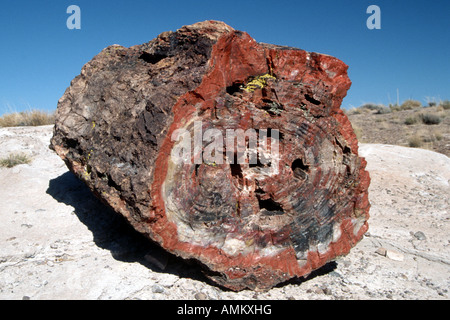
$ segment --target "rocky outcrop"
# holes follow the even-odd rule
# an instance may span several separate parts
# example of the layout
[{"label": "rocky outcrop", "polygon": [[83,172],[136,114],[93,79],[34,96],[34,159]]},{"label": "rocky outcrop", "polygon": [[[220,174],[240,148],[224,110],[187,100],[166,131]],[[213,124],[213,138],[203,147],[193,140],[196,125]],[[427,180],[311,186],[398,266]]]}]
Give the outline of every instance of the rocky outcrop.
[{"label": "rocky outcrop", "polygon": [[127,219],[132,226],[173,254],[198,261],[212,280],[233,290],[250,289],[263,290],[294,277],[308,274],[338,256],[346,254],[361,238],[368,228],[369,207],[368,196],[369,175],[365,170],[366,161],[359,156],[356,136],[340,105],[350,85],[345,64],[333,57],[292,48],[258,43],[245,32],[237,31],[221,22],[208,21],[181,28],[175,32],[165,32],[146,44],[126,48],[116,45],[108,47],[86,64],[59,101],[55,128],[51,146],[77,176],[84,181],[97,196]]}]

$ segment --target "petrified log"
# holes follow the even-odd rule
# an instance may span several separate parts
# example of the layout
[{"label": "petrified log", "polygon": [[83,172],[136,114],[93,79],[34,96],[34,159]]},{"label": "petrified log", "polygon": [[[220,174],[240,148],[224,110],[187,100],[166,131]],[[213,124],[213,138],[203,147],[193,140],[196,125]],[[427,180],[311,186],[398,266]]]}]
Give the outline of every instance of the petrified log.
[{"label": "petrified log", "polygon": [[200,262],[208,276],[218,283],[233,290],[249,289],[264,290],[293,277],[306,275],[338,256],[346,254],[362,237],[368,228],[369,207],[368,196],[369,174],[365,171],[366,161],[358,155],[357,140],[350,123],[339,106],[351,84],[347,74],[347,65],[333,57],[294,48],[258,43],[245,32],[237,31],[221,22],[207,21],[183,27],[175,32],[164,32],[150,42],[128,48],[117,45],[107,47],[86,64],[59,101],[55,128],[51,146],[79,178],[83,180],[97,196],[126,218],[132,226],[173,254]]}]

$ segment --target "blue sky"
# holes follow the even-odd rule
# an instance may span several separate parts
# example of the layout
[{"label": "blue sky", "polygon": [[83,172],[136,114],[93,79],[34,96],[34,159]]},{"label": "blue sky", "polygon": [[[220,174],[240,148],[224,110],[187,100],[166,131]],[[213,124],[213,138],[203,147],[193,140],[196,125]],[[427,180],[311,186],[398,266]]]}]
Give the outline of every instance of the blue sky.
[{"label": "blue sky", "polygon": [[[450,99],[450,0],[369,0],[341,0],[213,1],[119,1],[43,0],[37,1],[7,0],[0,3],[0,114],[34,108],[51,111],[56,109],[57,102],[75,76],[79,74],[82,66],[105,47],[112,44],[131,46],[149,41],[164,31],[175,30],[184,25],[206,20],[221,20],[235,28],[247,32],[258,41],[301,48],[305,50],[329,54],[342,60],[349,65],[349,76],[353,83],[343,103],[342,108],[356,107],[367,102],[388,104],[396,102],[398,89],[400,102],[410,98],[418,100],[426,105],[427,98]],[[379,5],[381,12],[381,30],[369,30],[366,25],[368,5]],[[66,13],[67,7],[73,4],[81,8],[81,30],[69,30],[65,25],[70,15]]]}]

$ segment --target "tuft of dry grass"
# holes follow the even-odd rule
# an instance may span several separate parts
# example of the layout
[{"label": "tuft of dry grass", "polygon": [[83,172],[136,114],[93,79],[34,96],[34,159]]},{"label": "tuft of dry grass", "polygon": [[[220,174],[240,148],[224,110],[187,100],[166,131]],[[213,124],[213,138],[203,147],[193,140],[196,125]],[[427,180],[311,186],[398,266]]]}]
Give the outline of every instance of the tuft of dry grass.
[{"label": "tuft of dry grass", "polygon": [[31,162],[31,158],[27,155],[23,153],[11,153],[5,158],[0,159],[0,167],[4,167],[11,168],[17,165],[22,164],[27,164]]},{"label": "tuft of dry grass", "polygon": [[422,146],[423,142],[422,138],[418,135],[415,135],[411,137],[408,142],[409,147],[416,148],[418,148]]},{"label": "tuft of dry grass", "polygon": [[55,117],[54,113],[37,110],[29,110],[31,111],[15,112],[9,113],[4,115],[0,117],[0,127],[6,127],[29,126],[33,126],[50,125],[55,123]]}]

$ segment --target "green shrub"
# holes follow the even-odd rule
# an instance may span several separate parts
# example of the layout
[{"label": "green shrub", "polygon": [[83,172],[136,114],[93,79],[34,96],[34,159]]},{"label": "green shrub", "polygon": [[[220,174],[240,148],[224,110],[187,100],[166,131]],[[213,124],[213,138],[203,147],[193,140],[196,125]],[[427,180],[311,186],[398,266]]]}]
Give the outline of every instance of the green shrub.
[{"label": "green shrub", "polygon": [[391,111],[392,112],[396,112],[401,111],[401,107],[397,105],[390,105],[389,107]]},{"label": "green shrub", "polygon": [[27,164],[31,162],[31,158],[25,154],[21,153],[13,153],[11,154],[10,154],[5,158],[0,159],[0,167],[5,167],[10,168],[20,164]]},{"label": "green shrub", "polygon": [[367,103],[363,105],[358,108],[372,110],[378,110],[380,107],[380,105],[375,104],[371,103]]},{"label": "green shrub", "polygon": [[410,125],[415,124],[418,122],[418,118],[413,116],[409,117],[407,117],[404,122],[406,125]]},{"label": "green shrub", "polygon": [[445,100],[441,102],[440,105],[440,107],[441,105],[443,109],[446,110],[450,109],[450,100]]},{"label": "green shrub", "polygon": [[424,124],[430,125],[439,124],[441,121],[442,120],[440,116],[436,114],[428,113],[426,114],[421,114],[421,119]]},{"label": "green shrub", "polygon": [[393,111],[389,108],[385,106],[381,105],[380,105],[376,113],[379,114],[387,114],[392,112]]}]

